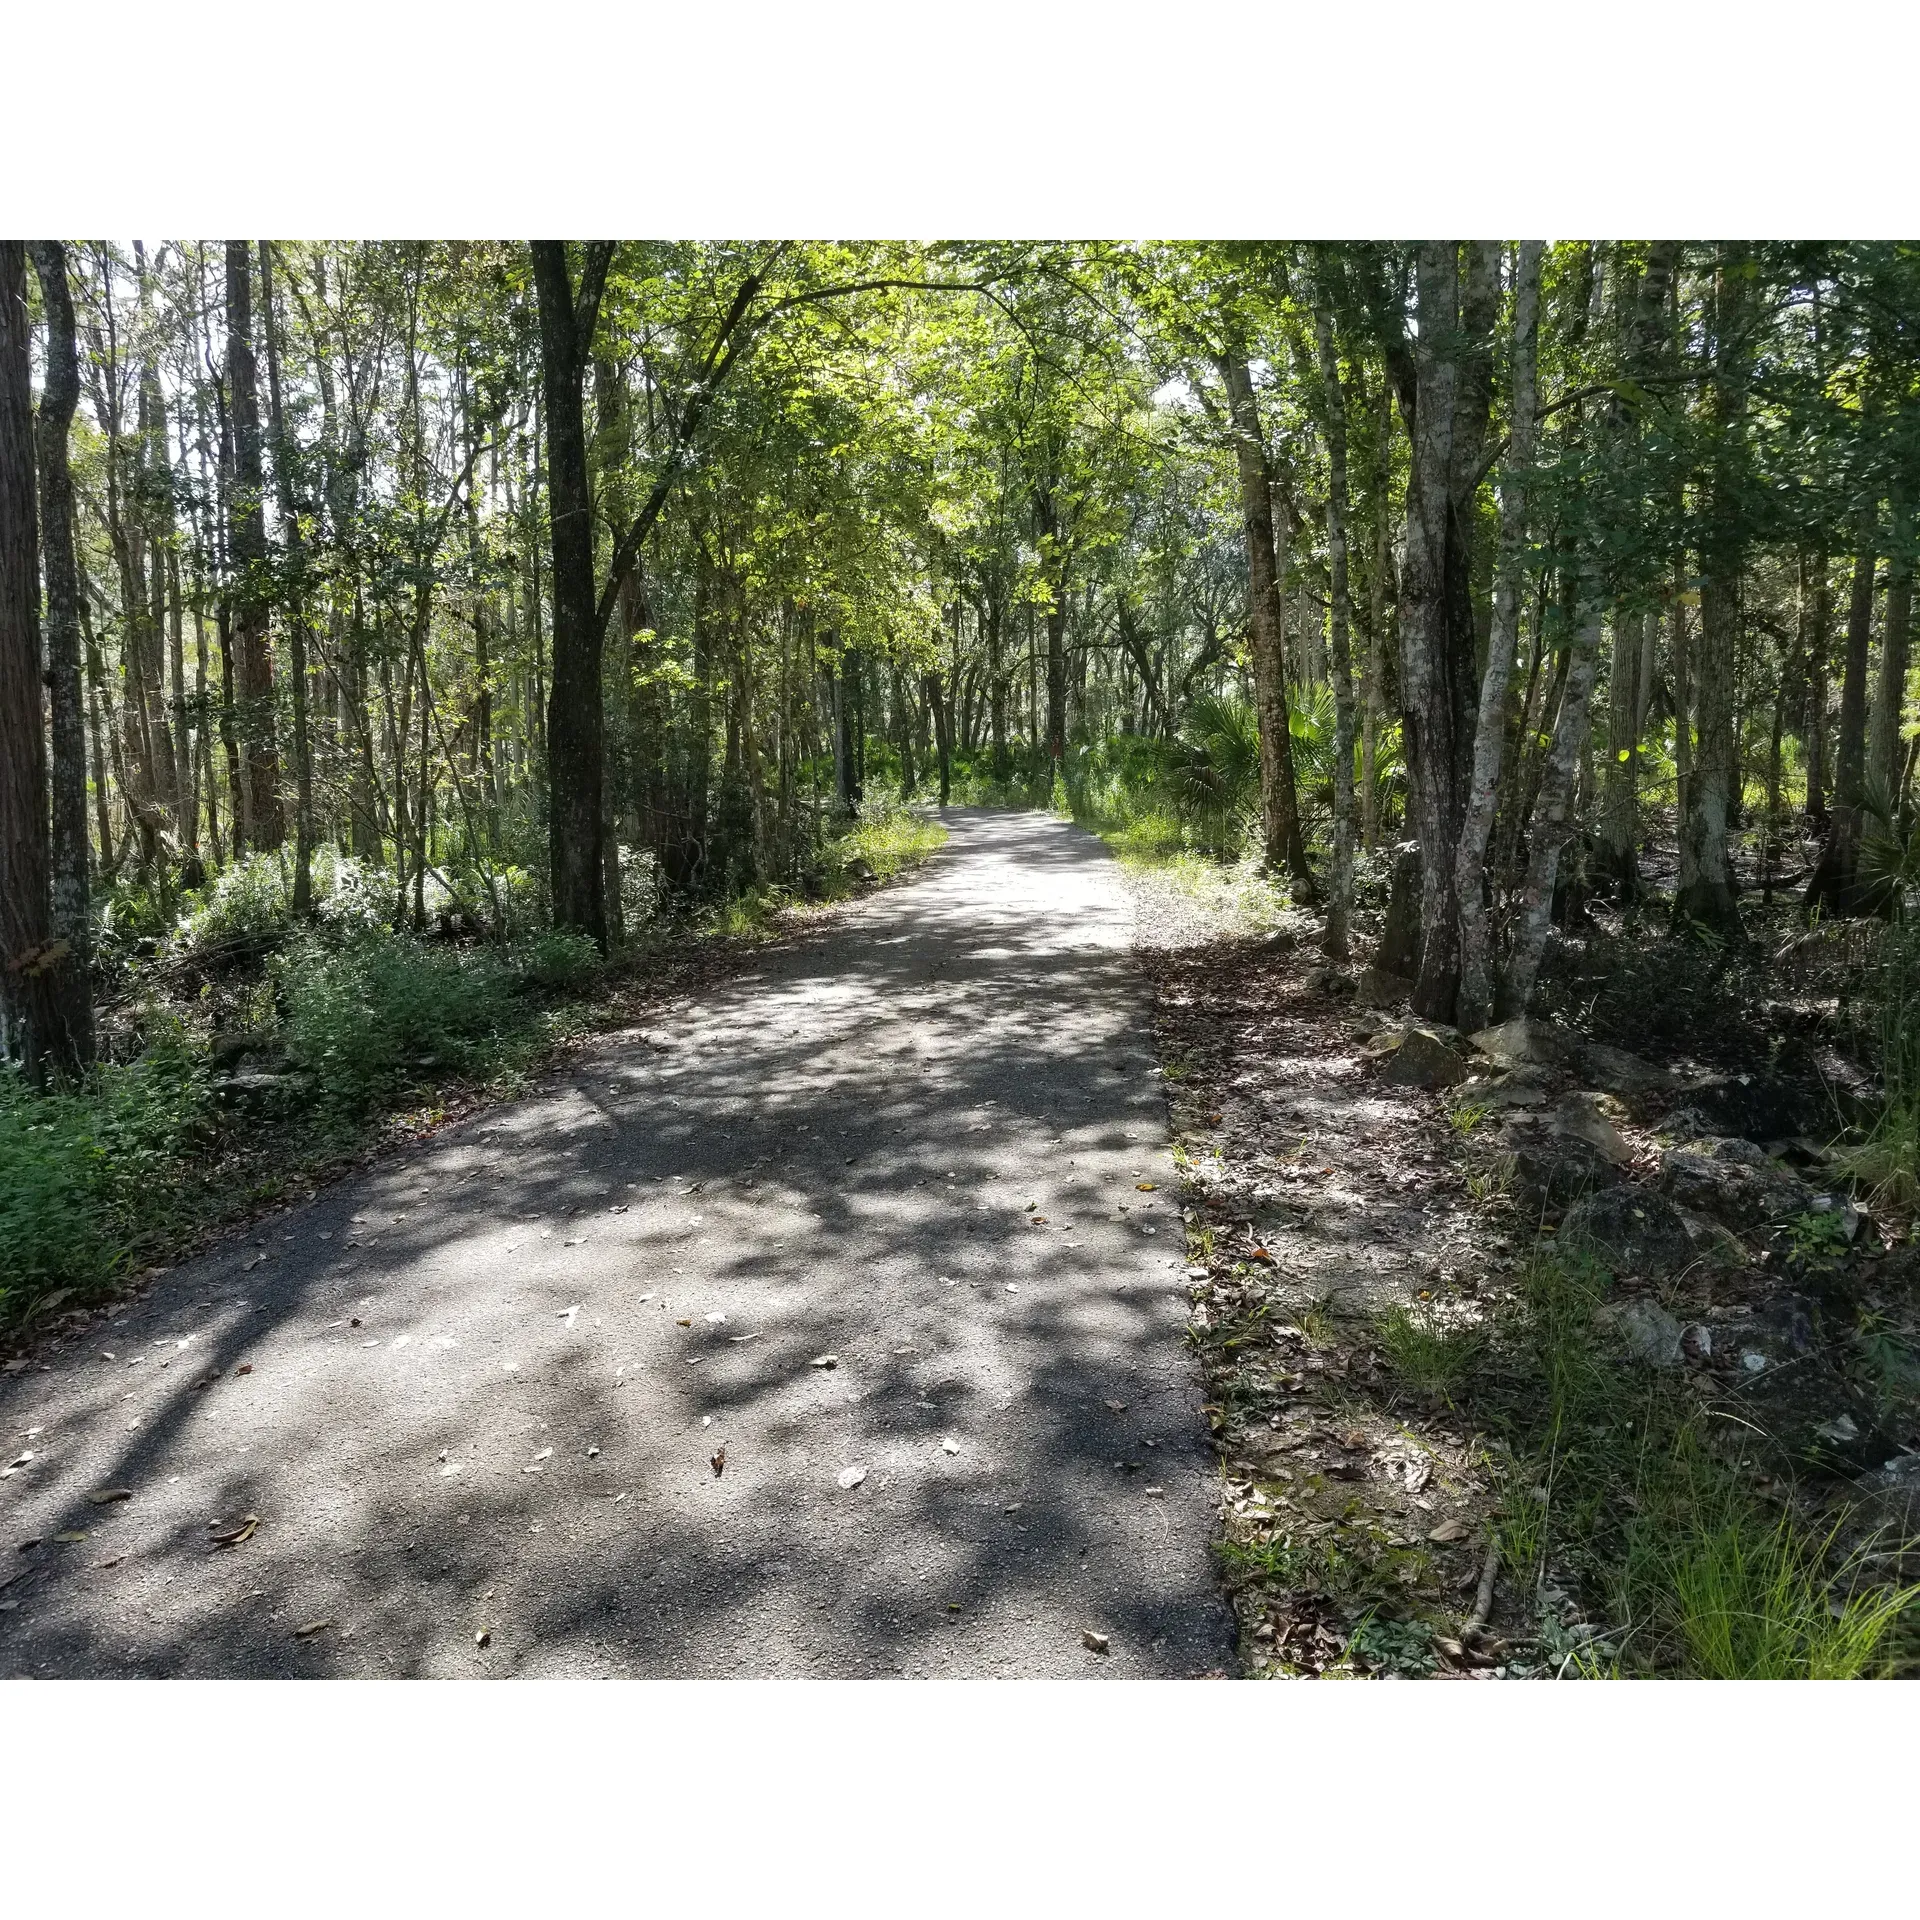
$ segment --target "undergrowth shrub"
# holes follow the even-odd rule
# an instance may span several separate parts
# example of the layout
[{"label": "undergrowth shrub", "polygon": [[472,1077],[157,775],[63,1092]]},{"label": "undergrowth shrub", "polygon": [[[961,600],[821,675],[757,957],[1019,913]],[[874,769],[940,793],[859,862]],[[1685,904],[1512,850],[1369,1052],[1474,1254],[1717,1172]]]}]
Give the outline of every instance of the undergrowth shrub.
[{"label": "undergrowth shrub", "polygon": [[590,936],[571,928],[550,928],[529,937],[515,949],[513,963],[518,976],[529,985],[550,993],[569,993],[583,989],[602,971],[603,959]]},{"label": "undergrowth shrub", "polygon": [[359,1113],[391,1097],[405,1084],[435,1070],[472,1071],[485,1065],[491,1046],[514,1021],[511,972],[492,949],[438,947],[384,932],[362,936],[335,947],[310,938],[289,949],[278,962],[277,981],[289,1058],[311,1077],[319,1100],[345,1113]]},{"label": "undergrowth shrub", "polygon": [[210,1100],[205,1062],[176,1026],[162,1026],[141,1058],[129,1065],[101,1064],[76,1088],[37,1094],[11,1069],[0,1071],[0,1324],[8,1324],[102,1292],[148,1248],[161,1244],[190,1211],[187,1166],[210,1132]]}]

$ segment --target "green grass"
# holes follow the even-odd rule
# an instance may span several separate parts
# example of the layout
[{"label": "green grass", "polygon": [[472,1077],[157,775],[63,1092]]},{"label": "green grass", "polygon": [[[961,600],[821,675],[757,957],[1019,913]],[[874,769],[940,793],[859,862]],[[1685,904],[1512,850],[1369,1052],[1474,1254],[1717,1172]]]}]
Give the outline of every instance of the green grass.
[{"label": "green grass", "polygon": [[1394,1305],[1378,1317],[1375,1329],[1390,1367],[1411,1389],[1426,1395],[1451,1400],[1469,1378],[1487,1345],[1484,1333],[1478,1328],[1451,1327],[1402,1305]]},{"label": "green grass", "polygon": [[1816,1527],[1790,1499],[1762,1499],[1752,1465],[1763,1438],[1703,1411],[1680,1377],[1631,1367],[1603,1346],[1593,1321],[1610,1285],[1601,1269],[1558,1251],[1537,1257],[1474,1382],[1466,1403],[1505,1443],[1488,1455],[1501,1485],[1499,1528],[1503,1565],[1523,1586],[1549,1563],[1572,1570],[1606,1614],[1620,1673],[1732,1678],[1847,1678],[1878,1674],[1893,1665],[1894,1631],[1920,1604],[1920,1589],[1868,1584],[1860,1556],[1834,1561],[1837,1526]]}]

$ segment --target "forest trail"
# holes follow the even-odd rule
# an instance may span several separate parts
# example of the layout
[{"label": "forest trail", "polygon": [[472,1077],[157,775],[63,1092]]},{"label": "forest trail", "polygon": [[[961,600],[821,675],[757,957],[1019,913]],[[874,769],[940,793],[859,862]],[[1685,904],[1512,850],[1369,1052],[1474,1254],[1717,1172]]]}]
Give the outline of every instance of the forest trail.
[{"label": "forest trail", "polygon": [[1217,1484],[1185,1329],[1184,1244],[1129,895],[1097,840],[1046,815],[950,810],[951,841],[917,882],[877,894],[769,951],[746,974],[603,1045],[537,1093],[383,1163],[166,1275],[93,1343],[0,1386],[7,1458],[32,1453],[0,1483],[8,1533],[0,1675],[1179,1676],[1232,1668],[1232,1625],[1209,1566]]}]

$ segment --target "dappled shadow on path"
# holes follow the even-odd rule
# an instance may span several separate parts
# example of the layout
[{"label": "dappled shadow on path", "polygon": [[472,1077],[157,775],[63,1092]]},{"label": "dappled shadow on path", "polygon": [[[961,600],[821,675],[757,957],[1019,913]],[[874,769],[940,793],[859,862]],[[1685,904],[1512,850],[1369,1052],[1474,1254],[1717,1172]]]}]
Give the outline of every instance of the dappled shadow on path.
[{"label": "dappled shadow on path", "polygon": [[[406,1154],[165,1279],[84,1358],[10,1384],[0,1405],[9,1435],[38,1425],[35,1461],[5,1485],[18,1538],[35,1538],[0,1622],[0,1673],[1201,1673],[1227,1664],[1230,1633],[1207,1567],[1213,1483],[1184,1328],[1181,1245],[1128,905],[1097,842],[1045,816],[954,813],[954,844],[917,883],[875,896],[768,952],[751,973],[604,1047],[541,1093]],[[207,1521],[256,1513],[259,1531],[228,1550],[208,1547]],[[86,1494],[111,1485],[134,1497],[96,1509]],[[1082,1628],[1108,1636],[1110,1655],[1088,1653]]]}]

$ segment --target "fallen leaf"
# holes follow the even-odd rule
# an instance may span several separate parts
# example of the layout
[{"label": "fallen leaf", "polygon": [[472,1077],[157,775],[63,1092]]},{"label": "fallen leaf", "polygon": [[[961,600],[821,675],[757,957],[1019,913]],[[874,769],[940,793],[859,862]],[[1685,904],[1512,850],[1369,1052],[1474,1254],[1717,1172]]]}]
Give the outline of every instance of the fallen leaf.
[{"label": "fallen leaf", "polygon": [[[108,1570],[123,1563],[127,1557],[124,1553],[110,1557],[94,1564],[94,1570]],[[0,1581],[0,1585],[4,1585],[5,1581]]]},{"label": "fallen leaf", "polygon": [[474,1641],[477,1647],[485,1647],[490,1643],[491,1635],[488,1629],[483,1628],[477,1631],[474,1636]]},{"label": "fallen leaf", "polygon": [[1136,1190],[1143,1192],[1149,1192],[1157,1190],[1157,1183],[1151,1182],[1136,1182]]},{"label": "fallen leaf", "polygon": [[591,1458],[597,1458],[600,1454],[601,1449],[596,1445],[590,1445],[586,1450],[586,1457]]},{"label": "fallen leaf", "polygon": [[1104,1656],[1110,1654],[1110,1641],[1108,1636],[1087,1628],[1082,1631],[1082,1643],[1088,1650]]},{"label": "fallen leaf", "polygon": [[240,1376],[250,1375],[253,1370],[252,1363],[242,1363],[235,1368],[235,1375]]},{"label": "fallen leaf", "polygon": [[1444,1544],[1455,1542],[1466,1538],[1470,1530],[1467,1524],[1456,1516],[1445,1520],[1429,1531],[1427,1538],[1432,1542]]},{"label": "fallen leaf", "polygon": [[580,1306],[576,1303],[565,1310],[557,1313],[556,1317],[570,1326],[573,1324],[580,1310]]},{"label": "fallen leaf", "polygon": [[837,1485],[844,1490],[849,1490],[861,1484],[867,1476],[867,1468],[863,1465],[854,1465],[843,1469],[837,1476]]},{"label": "fallen leaf", "polygon": [[97,1506],[107,1506],[133,1498],[132,1489],[123,1487],[114,1487],[92,1491],[88,1497],[90,1502]]},{"label": "fallen leaf", "polygon": [[691,1327],[692,1323],[691,1318],[681,1318],[676,1321],[676,1324],[681,1327]]},{"label": "fallen leaf", "polygon": [[1164,1496],[1164,1488],[1157,1485],[1148,1485],[1142,1491],[1146,1496],[1159,1497]]},{"label": "fallen leaf", "polygon": [[838,1366],[838,1355],[831,1353],[825,1353],[813,1359],[810,1363],[812,1368],[824,1370],[832,1370]]},{"label": "fallen leaf", "polygon": [[330,1618],[312,1621],[295,1629],[295,1638],[305,1640],[335,1625],[334,1621]]},{"label": "fallen leaf", "polygon": [[209,1530],[212,1535],[211,1546],[215,1551],[243,1543],[254,1535],[259,1524],[258,1515],[249,1513],[235,1523],[209,1522]]},{"label": "fallen leaf", "polygon": [[1111,1399],[1107,1399],[1104,1403],[1109,1410],[1117,1414],[1127,1410],[1128,1403]]},{"label": "fallen leaf", "polygon": [[716,1477],[720,1477],[724,1472],[726,1461],[726,1448],[723,1443],[710,1457],[710,1464]]},{"label": "fallen leaf", "polygon": [[77,1543],[85,1541],[89,1536],[87,1530],[73,1529],[57,1533],[53,1538],[60,1543]]},{"label": "fallen leaf", "polygon": [[545,1461],[551,1457],[554,1451],[551,1445],[539,1451],[534,1457],[535,1462]]},{"label": "fallen leaf", "polygon": [[961,1450],[960,1443],[952,1436],[943,1437],[942,1444],[943,1451],[949,1454],[958,1454]]},{"label": "fallen leaf", "polygon": [[725,1324],[727,1317],[724,1312],[709,1312],[704,1317],[707,1324]]},{"label": "fallen leaf", "polygon": [[449,1478],[458,1475],[463,1469],[463,1462],[449,1462],[441,1466],[440,1477]]}]

